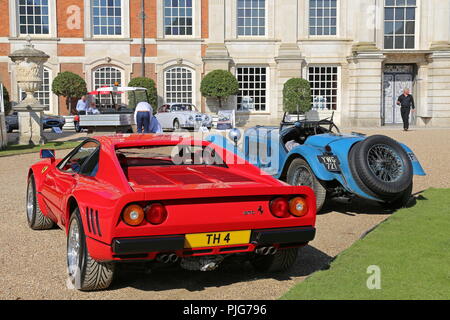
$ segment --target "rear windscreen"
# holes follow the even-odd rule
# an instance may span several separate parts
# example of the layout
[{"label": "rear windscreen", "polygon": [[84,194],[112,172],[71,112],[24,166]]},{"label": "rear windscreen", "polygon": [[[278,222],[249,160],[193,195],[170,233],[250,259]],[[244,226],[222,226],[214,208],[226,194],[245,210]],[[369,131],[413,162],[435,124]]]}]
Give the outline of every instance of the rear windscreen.
[{"label": "rear windscreen", "polygon": [[146,146],[122,148],[116,149],[116,154],[119,161],[122,166],[132,167],[139,166],[170,166],[203,165],[207,165],[227,167],[222,159],[216,152],[214,148],[207,146],[183,145],[172,145],[170,146]]}]

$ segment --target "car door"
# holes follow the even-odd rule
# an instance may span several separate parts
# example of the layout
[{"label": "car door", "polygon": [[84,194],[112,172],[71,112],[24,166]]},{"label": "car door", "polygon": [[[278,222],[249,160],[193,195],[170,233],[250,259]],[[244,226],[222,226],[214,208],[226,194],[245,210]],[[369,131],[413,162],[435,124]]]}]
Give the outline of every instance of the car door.
[{"label": "car door", "polygon": [[168,124],[168,120],[170,107],[167,105],[163,105],[158,109],[158,113],[155,116],[163,129],[169,128]]},{"label": "car door", "polygon": [[77,186],[80,173],[88,162],[88,161],[99,149],[99,143],[94,140],[89,140],[79,146],[58,164],[54,170],[46,175],[44,183],[45,191],[43,187],[43,195],[48,201],[49,207],[55,217],[59,225],[65,225],[66,221],[64,221],[66,204],[69,197]]}]

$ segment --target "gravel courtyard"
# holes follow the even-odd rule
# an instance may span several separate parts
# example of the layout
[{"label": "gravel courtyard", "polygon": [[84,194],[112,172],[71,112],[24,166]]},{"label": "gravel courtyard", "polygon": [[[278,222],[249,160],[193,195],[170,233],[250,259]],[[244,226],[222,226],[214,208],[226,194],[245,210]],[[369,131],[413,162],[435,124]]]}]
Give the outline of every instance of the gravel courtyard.
[{"label": "gravel courtyard", "polygon": [[[38,160],[38,154],[24,155],[0,158],[0,198],[2,202],[0,209],[0,299],[276,299],[288,290],[293,284],[301,281],[314,272],[326,266],[332,258],[347,248],[367,231],[391,215],[379,207],[368,207],[366,203],[356,202],[352,204],[332,203],[318,217],[316,239],[308,246],[301,249],[297,262],[293,269],[287,273],[274,275],[262,275],[255,272],[250,266],[230,261],[224,264],[216,271],[207,273],[186,271],[178,268],[155,270],[151,273],[145,273],[133,266],[122,272],[109,291],[85,293],[66,288],[66,242],[64,232],[57,229],[46,231],[33,231],[27,227],[25,211],[26,176],[29,165]],[[397,128],[387,129],[354,129],[365,134],[385,134],[409,145],[417,155],[428,175],[424,177],[415,177],[414,192],[417,193],[430,187],[443,188],[450,188],[450,129],[415,129],[406,133]],[[68,151],[56,151],[61,155]]]}]

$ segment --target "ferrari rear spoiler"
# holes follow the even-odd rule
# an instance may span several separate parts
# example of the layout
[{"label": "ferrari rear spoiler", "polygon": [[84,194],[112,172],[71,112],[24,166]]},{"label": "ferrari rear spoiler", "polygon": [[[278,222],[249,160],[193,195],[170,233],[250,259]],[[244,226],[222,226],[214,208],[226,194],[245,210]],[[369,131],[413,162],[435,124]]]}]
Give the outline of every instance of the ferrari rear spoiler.
[{"label": "ferrari rear spoiler", "polygon": [[171,188],[166,190],[162,189],[155,190],[151,188],[139,186],[133,189],[137,192],[145,192],[145,200],[149,201],[168,200],[193,199],[208,198],[217,198],[265,196],[278,196],[283,195],[290,196],[303,195],[309,198],[315,196],[311,188],[303,186],[287,186],[246,187],[224,187],[218,186],[214,188],[199,188],[195,189],[181,188],[175,190]]}]

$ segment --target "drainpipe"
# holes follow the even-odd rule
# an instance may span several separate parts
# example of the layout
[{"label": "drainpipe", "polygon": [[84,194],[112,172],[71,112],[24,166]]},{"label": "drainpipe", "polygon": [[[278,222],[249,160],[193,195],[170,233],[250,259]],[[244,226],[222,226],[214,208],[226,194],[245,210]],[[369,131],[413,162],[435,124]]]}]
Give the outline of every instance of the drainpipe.
[{"label": "drainpipe", "polygon": [[141,65],[141,76],[145,78],[145,56],[146,52],[145,41],[145,22],[146,18],[145,11],[145,0],[141,0],[141,17],[140,17],[142,21],[141,28],[142,35],[141,38],[141,60],[142,58]]}]

